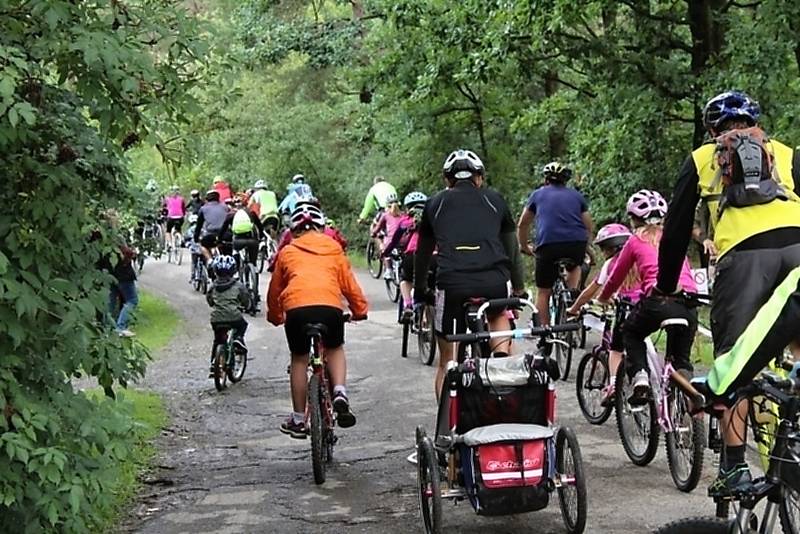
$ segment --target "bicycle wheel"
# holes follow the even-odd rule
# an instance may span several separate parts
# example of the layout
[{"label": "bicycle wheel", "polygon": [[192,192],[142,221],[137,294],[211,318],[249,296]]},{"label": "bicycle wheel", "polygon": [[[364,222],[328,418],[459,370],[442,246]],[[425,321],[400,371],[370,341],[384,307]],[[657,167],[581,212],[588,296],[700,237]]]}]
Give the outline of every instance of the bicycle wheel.
[{"label": "bicycle wheel", "polygon": [[213,373],[214,377],[214,383],[217,390],[220,391],[224,390],[227,386],[227,372],[226,368],[227,356],[227,352],[230,348],[225,344],[218,344],[215,350],[214,365],[214,369]]},{"label": "bicycle wheel", "polygon": [[666,433],[665,437],[668,466],[674,483],[680,491],[689,492],[696,488],[702,474],[705,443],[705,429],[703,421],[691,415],[688,400],[682,390],[674,384],[670,384],[668,394],[669,416],[671,420],[673,431]]},{"label": "bicycle wheel", "polygon": [[433,319],[434,313],[433,306],[427,305],[420,312],[421,316],[418,318],[417,327],[417,333],[418,355],[421,362],[425,365],[431,366],[435,358],[437,348],[433,332]]},{"label": "bicycle wheel", "polygon": [[704,518],[696,517],[681,520],[670,523],[656,530],[653,534],[729,534],[731,525],[730,522],[716,518]]},{"label": "bicycle wheel", "polygon": [[231,383],[236,383],[240,382],[244,375],[247,364],[247,354],[232,349],[227,367],[228,377]]},{"label": "bicycle wheel", "polygon": [[406,358],[408,355],[408,343],[410,334],[411,326],[410,321],[404,321],[402,328],[401,357]]},{"label": "bicycle wheel", "polygon": [[374,239],[370,238],[367,243],[366,248],[366,259],[369,273],[373,278],[378,279],[382,273],[383,265],[377,253]]},{"label": "bicycle wheel", "polygon": [[267,258],[266,250],[266,246],[263,242],[259,247],[257,257],[257,270],[259,274],[263,273],[265,265]]},{"label": "bicycle wheel", "polygon": [[655,404],[652,400],[646,405],[633,407],[628,403],[628,399],[632,392],[633,388],[625,370],[624,362],[618,368],[616,383],[615,409],[618,432],[625,452],[629,458],[635,465],[642,466],[649,464],[655,456],[657,450],[659,438],[659,426],[657,421]]},{"label": "bicycle wheel", "polygon": [[180,266],[182,264],[183,254],[183,241],[181,235],[176,233],[175,238],[175,246],[174,246],[176,258],[176,264]]},{"label": "bicycle wheel", "polygon": [[312,375],[308,384],[308,393],[307,408],[309,415],[309,433],[311,438],[312,460],[313,475],[316,484],[323,484],[326,479],[326,468],[325,453],[326,445],[324,438],[323,419],[321,401],[321,387],[318,375]]},{"label": "bicycle wheel", "polygon": [[779,506],[779,515],[780,521],[784,534],[796,534],[800,533],[800,493],[786,486],[783,486],[784,494]]},{"label": "bicycle wheel", "polygon": [[[557,337],[566,343],[566,346],[559,343],[554,345],[554,349],[556,352],[556,358],[561,380],[566,381],[568,378],[572,360],[574,338],[572,331],[560,333]],[[565,323],[567,315],[566,312],[567,306],[562,294],[560,294],[555,318],[551,320],[551,324],[557,325]]]},{"label": "bicycle wheel", "polygon": [[440,484],[440,473],[436,454],[431,439],[423,434],[417,442],[417,478],[420,509],[426,534],[440,534],[442,530],[442,500]]},{"label": "bicycle wheel", "polygon": [[250,301],[247,310],[250,315],[255,316],[258,309],[258,276],[251,264],[246,262],[244,270],[244,277],[246,281],[246,287],[248,291]]},{"label": "bicycle wheel", "polygon": [[195,291],[199,291],[201,287],[201,276],[200,261],[197,257],[193,257],[192,262],[192,269],[191,282],[192,286]]},{"label": "bicycle wheel", "polygon": [[560,427],[556,437],[556,466],[557,474],[561,477],[562,483],[558,488],[559,504],[567,531],[572,534],[582,533],[585,529],[587,516],[587,501],[586,482],[583,469],[582,457],[577,439],[573,431],[568,427]]},{"label": "bicycle wheel", "polygon": [[579,363],[575,380],[577,397],[581,411],[588,422],[595,425],[603,424],[610,416],[613,409],[613,405],[602,406],[602,392],[609,381],[608,354],[605,350],[602,349],[586,353]]},{"label": "bicycle wheel", "polygon": [[169,244],[166,245],[166,250],[167,262],[169,263],[173,263],[173,247]]}]

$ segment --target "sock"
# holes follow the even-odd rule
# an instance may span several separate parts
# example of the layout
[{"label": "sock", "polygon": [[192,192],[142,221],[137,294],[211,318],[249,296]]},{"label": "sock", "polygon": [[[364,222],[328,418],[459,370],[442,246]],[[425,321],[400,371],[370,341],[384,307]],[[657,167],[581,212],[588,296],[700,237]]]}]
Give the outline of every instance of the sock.
[{"label": "sock", "polygon": [[305,414],[304,413],[296,412],[292,412],[291,416],[294,423],[294,424],[298,424],[303,423],[305,418]]},{"label": "sock", "polygon": [[335,385],[333,389],[334,395],[341,394],[347,397],[346,387],[343,385]]},{"label": "sock", "polygon": [[616,375],[613,375],[609,377],[609,384],[612,386],[614,386],[616,381]]},{"label": "sock", "polygon": [[725,446],[723,452],[723,460],[721,463],[721,468],[725,471],[729,471],[738,465],[745,463],[745,453],[746,447],[744,444],[739,446]]}]

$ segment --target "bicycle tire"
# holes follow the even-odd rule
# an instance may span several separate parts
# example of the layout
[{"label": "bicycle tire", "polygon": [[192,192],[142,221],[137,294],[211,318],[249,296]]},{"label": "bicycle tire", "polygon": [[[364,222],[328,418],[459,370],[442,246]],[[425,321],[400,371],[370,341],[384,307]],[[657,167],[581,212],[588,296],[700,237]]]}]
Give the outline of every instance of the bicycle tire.
[{"label": "bicycle tire", "polygon": [[425,365],[431,366],[435,359],[437,347],[435,337],[433,331],[433,316],[434,312],[432,306],[426,305],[422,310],[417,329],[418,355],[421,362]]},{"label": "bicycle tire", "polygon": [[[613,410],[612,403],[604,407],[600,404],[602,397],[602,390],[609,381],[608,354],[601,349],[597,351],[587,352],[579,363],[575,379],[577,399],[583,416],[590,424],[599,425],[607,421]],[[586,393],[587,389],[591,391],[599,391],[599,396],[588,397]]]},{"label": "bicycle tire", "polygon": [[[556,467],[559,475],[566,475],[574,480],[575,494],[575,517],[573,518],[567,502],[567,485],[561,485],[558,489],[559,505],[567,531],[571,534],[578,534],[584,531],[587,518],[587,497],[586,482],[579,443],[572,429],[568,427],[560,427],[556,436]],[[570,451],[569,458],[565,453],[565,446]],[[568,465],[568,459],[572,465],[571,473]]]},{"label": "bicycle tire", "polygon": [[408,354],[408,344],[410,333],[410,326],[411,326],[409,321],[406,321],[403,323],[402,330],[401,357],[407,358]]},{"label": "bicycle tire", "polygon": [[[616,385],[615,408],[618,433],[624,450],[631,462],[638,466],[645,466],[653,460],[657,452],[660,428],[657,421],[655,404],[652,400],[639,410],[633,412],[627,400],[630,393],[629,387],[630,381],[625,370],[624,361],[617,370]],[[633,436],[628,435],[630,431],[626,428],[626,418],[631,419],[642,435],[643,447],[635,448],[633,444]]]},{"label": "bicycle tire", "polygon": [[729,534],[731,526],[730,521],[724,520],[717,518],[695,517],[693,518],[683,519],[669,523],[653,532],[653,534]]},{"label": "bicycle tire", "polygon": [[254,267],[248,262],[246,262],[244,274],[250,302],[247,311],[251,316],[255,316],[257,313],[259,301],[258,290],[258,276]]},{"label": "bicycle tire", "polygon": [[383,263],[380,258],[376,258],[375,242],[373,238],[370,238],[367,243],[365,253],[368,270],[371,276],[376,279],[379,279],[382,273]]},{"label": "bicycle tire", "polygon": [[[554,349],[556,352],[556,359],[559,371],[559,377],[563,382],[568,380],[572,360],[573,348],[573,332],[565,332],[558,335],[563,341],[567,343],[566,347],[560,344],[555,344]],[[556,315],[555,320],[551,320],[551,324],[559,325],[563,323],[566,315],[566,302],[560,294],[559,301],[556,310]]]},{"label": "bicycle tire", "polygon": [[241,381],[245,373],[247,365],[247,353],[242,353],[232,350],[229,365],[227,366],[228,378],[231,383],[237,383]]},{"label": "bicycle tire", "polygon": [[437,457],[431,438],[422,435],[417,443],[417,488],[419,500],[420,511],[426,534],[442,534],[442,502],[440,474]]},{"label": "bicycle tire", "polygon": [[779,507],[779,517],[781,526],[784,534],[800,534],[800,493],[790,488],[784,486],[784,497],[781,501]]},{"label": "bicycle tire", "polygon": [[262,246],[259,246],[257,257],[257,269],[259,274],[263,273],[266,261],[266,245]]},{"label": "bicycle tire", "polygon": [[318,375],[312,375],[308,383],[308,394],[307,407],[309,414],[309,432],[311,440],[312,462],[313,475],[315,483],[319,485],[324,483],[326,479],[326,469],[325,452],[326,444],[324,441],[323,420],[320,391],[320,383]]},{"label": "bicycle tire", "polygon": [[217,344],[214,355],[214,372],[213,370],[215,388],[219,391],[224,390],[227,386],[227,378],[226,363],[227,357],[226,353],[228,349],[227,344]]},{"label": "bicycle tire", "polygon": [[[688,400],[682,390],[674,384],[670,384],[669,391],[670,416],[673,428],[679,429],[665,434],[665,445],[669,470],[675,486],[682,492],[691,492],[696,488],[702,475],[705,444],[705,428],[702,420],[692,416],[689,412]],[[680,473],[681,469],[679,464],[681,457],[680,445],[688,446],[688,457],[689,465],[685,477]],[[692,433],[688,436],[680,437],[681,427]]]},{"label": "bicycle tire", "polygon": [[179,237],[175,238],[178,240],[178,244],[176,248],[177,259],[176,263],[178,266],[182,265],[183,253],[183,248],[182,239]]}]

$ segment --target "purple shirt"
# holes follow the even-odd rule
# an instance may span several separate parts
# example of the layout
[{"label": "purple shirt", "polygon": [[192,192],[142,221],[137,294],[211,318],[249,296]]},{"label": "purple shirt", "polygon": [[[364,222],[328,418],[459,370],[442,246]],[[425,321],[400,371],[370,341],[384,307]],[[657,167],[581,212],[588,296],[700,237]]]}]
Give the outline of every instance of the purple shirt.
[{"label": "purple shirt", "polygon": [[574,189],[566,186],[546,185],[535,190],[531,195],[527,203],[527,208],[536,215],[536,232],[535,243],[537,247],[553,243],[576,242],[586,242],[588,238],[588,231],[583,221],[582,214],[588,210],[588,205],[582,194]]}]

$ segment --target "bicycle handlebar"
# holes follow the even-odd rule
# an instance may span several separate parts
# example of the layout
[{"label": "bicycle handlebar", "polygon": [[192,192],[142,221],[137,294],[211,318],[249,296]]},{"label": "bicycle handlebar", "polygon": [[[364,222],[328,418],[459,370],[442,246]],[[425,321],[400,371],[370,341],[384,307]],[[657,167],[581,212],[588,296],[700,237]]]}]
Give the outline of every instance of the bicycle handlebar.
[{"label": "bicycle handlebar", "polygon": [[536,327],[490,332],[480,332],[445,335],[445,339],[449,342],[474,342],[501,337],[511,337],[516,338],[545,336],[552,334],[579,330],[580,324],[578,322],[565,324],[542,327]]}]

